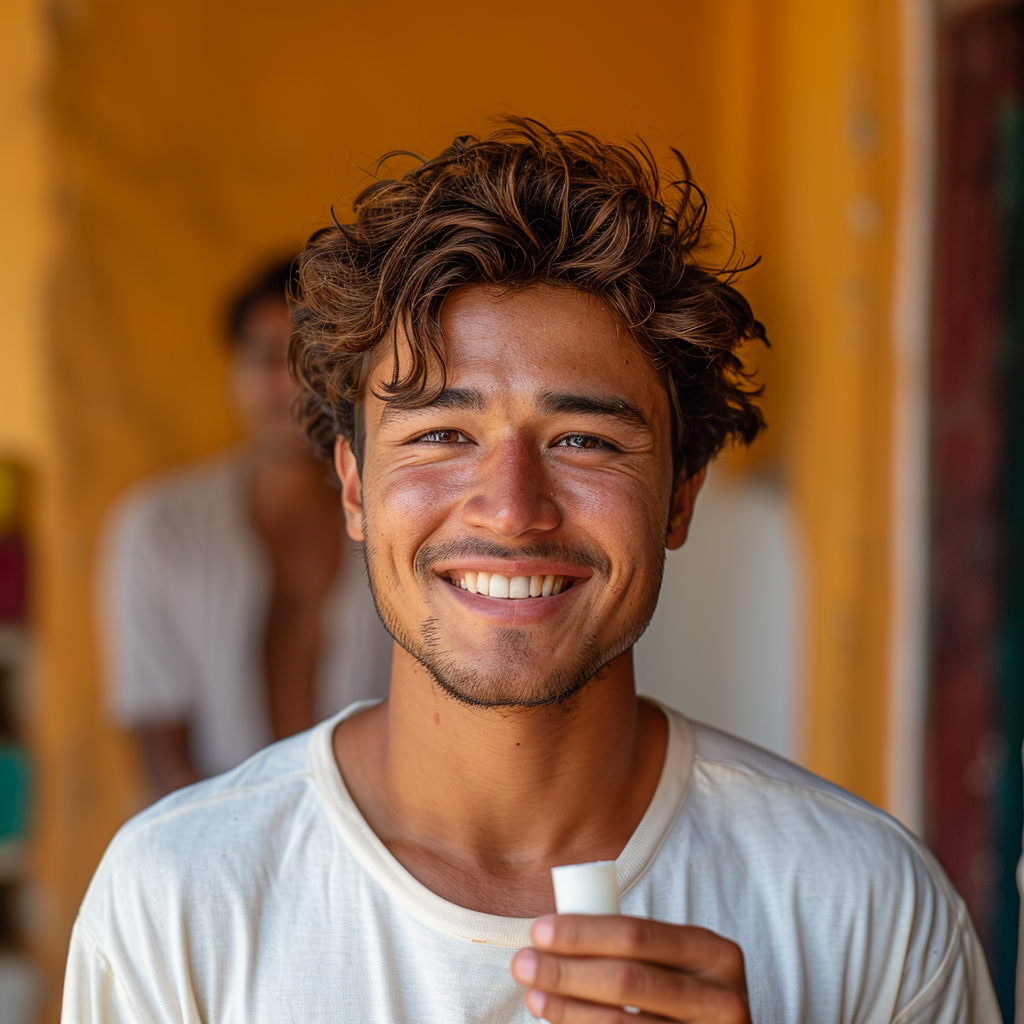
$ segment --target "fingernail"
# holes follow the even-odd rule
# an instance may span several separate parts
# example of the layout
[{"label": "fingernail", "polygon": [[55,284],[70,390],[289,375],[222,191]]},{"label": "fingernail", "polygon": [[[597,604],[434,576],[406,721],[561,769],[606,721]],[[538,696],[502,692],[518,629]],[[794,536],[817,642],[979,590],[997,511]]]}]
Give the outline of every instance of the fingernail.
[{"label": "fingernail", "polygon": [[549,947],[553,941],[555,929],[554,920],[550,917],[542,917],[535,922],[531,929],[530,936],[534,945],[541,947]]},{"label": "fingernail", "polygon": [[535,989],[531,989],[526,992],[525,1001],[526,1005],[531,1014],[536,1018],[542,1017],[547,1000],[545,993]]},{"label": "fingernail", "polygon": [[512,960],[512,972],[517,981],[525,985],[530,985],[535,981],[538,969],[538,959],[536,953],[530,949],[525,949],[518,952]]}]

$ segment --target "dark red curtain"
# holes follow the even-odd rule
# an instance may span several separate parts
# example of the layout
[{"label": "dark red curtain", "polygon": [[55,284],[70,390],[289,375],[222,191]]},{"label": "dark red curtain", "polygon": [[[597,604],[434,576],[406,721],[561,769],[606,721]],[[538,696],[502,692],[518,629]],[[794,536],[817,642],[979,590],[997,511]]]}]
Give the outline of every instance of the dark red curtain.
[{"label": "dark red curtain", "polygon": [[1021,746],[1024,735],[1024,352],[1021,195],[1024,166],[1022,102],[1024,88],[1024,2],[993,4],[949,20],[941,27],[939,62],[940,113],[933,383],[932,681],[928,755],[928,840],[968,905],[989,957],[1005,1018],[1011,1021],[1018,908],[1014,869],[1021,850]]}]

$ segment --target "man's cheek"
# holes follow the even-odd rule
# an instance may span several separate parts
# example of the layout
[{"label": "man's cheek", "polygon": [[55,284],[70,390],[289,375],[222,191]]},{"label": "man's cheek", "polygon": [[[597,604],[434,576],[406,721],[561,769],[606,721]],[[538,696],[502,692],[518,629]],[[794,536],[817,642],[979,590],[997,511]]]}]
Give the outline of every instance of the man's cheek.
[{"label": "man's cheek", "polygon": [[369,517],[364,517],[364,535],[366,539],[366,561],[372,587],[378,599],[389,601],[390,595],[398,592],[401,588],[401,582],[393,551],[388,548],[383,550],[376,542],[376,537]]},{"label": "man's cheek", "polygon": [[646,610],[660,587],[665,551],[663,541],[667,511],[656,492],[631,476],[615,476],[577,490],[571,515],[586,527],[587,531],[611,559],[612,571],[607,590],[594,596],[601,602],[610,602],[614,607],[614,614],[629,617]]},{"label": "man's cheek", "polygon": [[381,479],[376,492],[376,500],[391,522],[402,521],[409,526],[419,524],[430,526],[441,518],[457,504],[466,487],[463,473],[445,473],[441,466],[430,466],[404,470]]},{"label": "man's cheek", "polygon": [[660,504],[651,493],[652,489],[629,477],[600,477],[583,485],[577,485],[567,494],[566,511],[595,535],[612,543],[619,543],[627,536],[639,538],[660,532],[665,513]]}]

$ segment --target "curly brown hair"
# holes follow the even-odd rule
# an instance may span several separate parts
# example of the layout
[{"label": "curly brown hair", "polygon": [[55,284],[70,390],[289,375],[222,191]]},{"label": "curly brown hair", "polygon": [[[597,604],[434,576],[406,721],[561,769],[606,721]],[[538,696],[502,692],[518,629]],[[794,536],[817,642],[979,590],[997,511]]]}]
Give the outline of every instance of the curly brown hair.
[{"label": "curly brown hair", "polygon": [[660,372],[670,400],[674,470],[688,476],[700,469],[732,438],[749,444],[766,425],[738,350],[746,338],[768,341],[747,300],[730,284],[742,267],[734,261],[715,270],[696,261],[708,208],[705,196],[690,180],[688,164],[675,149],[682,176],[663,187],[657,163],[647,146],[611,145],[583,131],[556,132],[535,121],[511,117],[484,138],[465,136],[397,180],[377,180],[355,199],[355,221],[317,230],[300,256],[293,300],[290,366],[302,389],[298,411],[307,437],[318,454],[329,459],[339,434],[350,442],[361,470],[364,432],[357,406],[366,393],[373,350],[388,338],[395,351],[395,369],[378,397],[406,406],[427,402],[445,387],[440,311],[446,296],[455,288],[475,284],[514,288],[543,283],[576,289],[604,300]]}]

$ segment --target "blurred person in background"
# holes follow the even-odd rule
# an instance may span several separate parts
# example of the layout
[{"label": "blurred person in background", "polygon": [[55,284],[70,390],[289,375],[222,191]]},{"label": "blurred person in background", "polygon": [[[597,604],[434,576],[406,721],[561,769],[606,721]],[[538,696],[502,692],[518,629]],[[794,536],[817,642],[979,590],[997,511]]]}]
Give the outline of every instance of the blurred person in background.
[{"label": "blurred person in background", "polygon": [[147,483],[122,500],[111,519],[101,574],[101,594],[109,644],[109,699],[116,718],[137,734],[153,785],[160,795],[237,765],[269,742],[301,731],[356,700],[386,695],[392,642],[377,618],[358,553],[344,535],[338,491],[303,439],[292,412],[297,390],[287,371],[289,328],[287,294],[293,266],[288,260],[267,269],[233,301],[228,315],[232,397],[246,429],[247,443],[238,450]]}]

